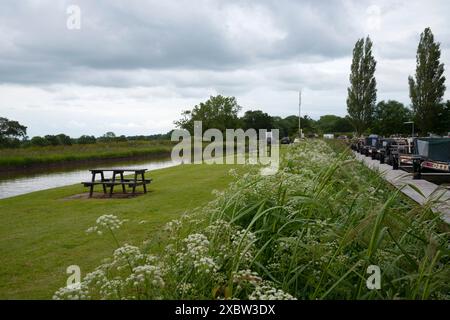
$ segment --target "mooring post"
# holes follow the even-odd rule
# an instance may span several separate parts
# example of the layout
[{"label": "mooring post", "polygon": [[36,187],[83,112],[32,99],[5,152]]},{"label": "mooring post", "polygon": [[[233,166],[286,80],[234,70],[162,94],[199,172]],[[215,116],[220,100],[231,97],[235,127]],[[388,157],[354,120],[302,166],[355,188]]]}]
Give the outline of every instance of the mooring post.
[{"label": "mooring post", "polygon": [[399,159],[398,154],[397,152],[393,152],[392,154],[392,158],[393,164],[392,162],[393,170],[398,170],[399,168]]},{"label": "mooring post", "polygon": [[421,157],[419,156],[414,156],[413,159],[413,179],[417,180],[421,179]]}]

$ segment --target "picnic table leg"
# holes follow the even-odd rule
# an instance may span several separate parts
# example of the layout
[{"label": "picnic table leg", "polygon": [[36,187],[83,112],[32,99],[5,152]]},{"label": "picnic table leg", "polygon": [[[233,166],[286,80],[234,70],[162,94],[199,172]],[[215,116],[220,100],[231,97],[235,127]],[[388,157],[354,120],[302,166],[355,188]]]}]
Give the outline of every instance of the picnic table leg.
[{"label": "picnic table leg", "polygon": [[113,189],[114,189],[114,185],[116,173],[117,172],[113,171],[112,182],[110,189],[110,192],[109,197],[112,197]]},{"label": "picnic table leg", "polygon": [[144,192],[145,193],[147,193],[147,190],[145,180],[145,174],[143,171],[141,175],[142,175],[143,186]]},{"label": "picnic table leg", "polygon": [[[107,185],[103,184],[102,183],[103,189],[104,194],[105,194],[107,193],[106,186]],[[105,178],[104,180],[104,173],[102,172],[100,173],[101,177],[101,181],[104,182]]]},{"label": "picnic table leg", "polygon": [[136,187],[137,179],[137,174],[135,171],[134,178],[134,182],[132,190],[132,193],[134,196]]},{"label": "picnic table leg", "polygon": [[122,181],[122,187],[123,193],[127,193],[126,190],[125,184],[123,184],[124,176],[123,177],[123,172],[120,172],[120,176]]},{"label": "picnic table leg", "polygon": [[96,173],[94,173],[96,172],[92,173],[92,180],[91,178],[92,183],[90,187],[89,198],[91,198],[93,194],[94,184]]}]

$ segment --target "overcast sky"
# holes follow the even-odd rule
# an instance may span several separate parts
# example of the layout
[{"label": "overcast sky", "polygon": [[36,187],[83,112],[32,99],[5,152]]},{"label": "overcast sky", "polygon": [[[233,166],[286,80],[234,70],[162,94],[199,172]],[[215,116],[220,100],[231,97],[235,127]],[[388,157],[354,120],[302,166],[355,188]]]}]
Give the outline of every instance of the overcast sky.
[{"label": "overcast sky", "polygon": [[[395,99],[409,105],[407,76],[414,73],[416,50],[420,34],[425,27],[431,27],[437,41],[441,42],[442,62],[450,66],[450,1],[315,1],[311,0],[295,1],[160,1],[79,0],[65,1],[43,0],[1,0],[0,5],[0,115],[19,121],[28,127],[28,136],[65,133],[75,137],[85,134],[101,135],[108,131],[128,135],[168,132],[183,111],[215,94],[235,96],[244,110],[260,109],[273,115],[285,116],[298,113],[298,89],[303,87],[303,112],[316,119],[325,114],[345,115],[347,91],[352,49],[357,39],[368,35],[372,37],[377,64],[378,100]],[[69,29],[67,7],[76,4],[81,10],[80,29]],[[450,75],[446,69],[447,80]]]}]

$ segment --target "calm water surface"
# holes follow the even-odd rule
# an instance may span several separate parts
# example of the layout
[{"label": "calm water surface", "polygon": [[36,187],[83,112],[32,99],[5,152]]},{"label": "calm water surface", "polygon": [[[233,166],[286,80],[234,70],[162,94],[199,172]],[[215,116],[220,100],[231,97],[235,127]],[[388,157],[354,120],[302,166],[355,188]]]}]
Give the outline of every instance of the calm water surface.
[{"label": "calm water surface", "polygon": [[[111,162],[112,161],[101,162],[97,162],[93,165],[85,165],[77,167],[40,170],[42,172],[28,172],[25,170],[21,172],[4,174],[0,175],[0,199],[6,198],[31,192],[74,184],[91,180],[91,175],[89,169],[101,168],[104,169],[110,168],[139,169],[144,168],[152,170],[174,166],[178,163],[169,158],[165,159],[146,159],[142,160]],[[107,172],[105,177],[109,177]]]}]

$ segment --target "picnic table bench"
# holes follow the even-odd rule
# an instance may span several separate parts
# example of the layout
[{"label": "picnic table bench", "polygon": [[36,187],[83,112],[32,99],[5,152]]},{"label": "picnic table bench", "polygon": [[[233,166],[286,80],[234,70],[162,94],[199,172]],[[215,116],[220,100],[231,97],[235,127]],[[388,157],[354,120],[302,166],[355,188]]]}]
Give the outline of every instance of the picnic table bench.
[{"label": "picnic table bench", "polygon": [[[144,193],[147,193],[146,185],[151,183],[152,179],[145,179],[145,173],[148,169],[124,169],[117,168],[113,169],[93,169],[89,170],[92,175],[91,181],[82,182],[83,186],[90,188],[89,195],[90,199],[92,197],[94,190],[94,186],[98,185],[102,185],[104,194],[108,193],[107,192],[107,188],[109,188],[109,197],[112,197],[114,187],[118,185],[123,187],[122,188],[123,193],[127,193],[126,186],[132,188],[132,194],[135,194],[136,188],[138,186],[143,186]],[[134,173],[134,178],[128,179],[124,178],[124,172],[130,172]],[[105,172],[112,172],[112,178],[105,178]],[[100,180],[95,179],[98,173],[100,176]],[[119,179],[115,178],[119,174]]]}]

